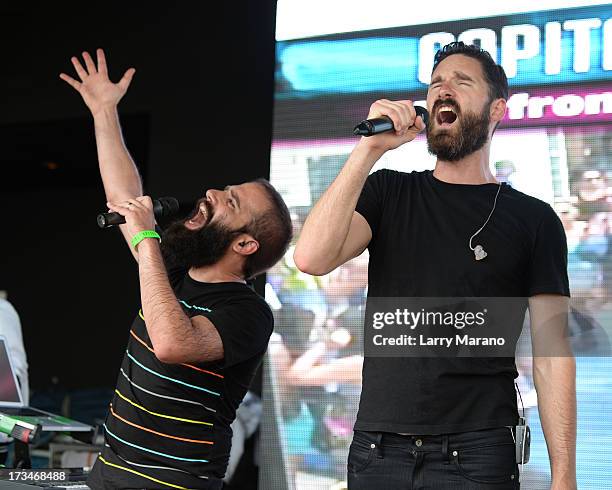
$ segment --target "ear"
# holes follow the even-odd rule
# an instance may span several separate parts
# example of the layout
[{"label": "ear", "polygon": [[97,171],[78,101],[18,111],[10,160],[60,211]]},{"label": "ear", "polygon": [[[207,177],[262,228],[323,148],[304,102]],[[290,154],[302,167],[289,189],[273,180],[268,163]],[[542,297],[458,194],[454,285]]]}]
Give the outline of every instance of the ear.
[{"label": "ear", "polygon": [[252,254],[256,252],[259,248],[259,242],[252,237],[251,235],[247,234],[242,234],[233,241],[232,246],[232,250],[236,253],[243,256],[247,256]]},{"label": "ear", "polygon": [[507,103],[505,99],[499,98],[493,101],[490,106],[490,118],[492,122],[497,123],[501,121],[505,117]]}]

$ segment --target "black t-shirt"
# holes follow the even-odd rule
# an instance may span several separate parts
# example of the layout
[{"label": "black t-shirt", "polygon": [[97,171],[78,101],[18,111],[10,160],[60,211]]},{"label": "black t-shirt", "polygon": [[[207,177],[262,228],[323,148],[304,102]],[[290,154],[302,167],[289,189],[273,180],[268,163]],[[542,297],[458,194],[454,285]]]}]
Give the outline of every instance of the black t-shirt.
[{"label": "black t-shirt", "polygon": [[[505,185],[499,189],[499,184],[467,185],[446,183],[435,178],[432,171],[405,173],[383,169],[369,176],[355,209],[368,221],[371,230],[368,297],[527,297],[544,293],[569,295],[567,272],[567,245],[561,222],[548,204]],[[423,434],[449,433],[512,425],[518,421],[514,381],[517,375],[514,358],[412,358],[366,357],[363,369],[363,385],[358,416],[355,428],[359,430]],[[482,232],[473,240],[473,246],[481,244],[489,255],[478,262],[468,244],[472,234],[482,226],[490,212],[498,189],[500,193],[493,216]]]},{"label": "black t-shirt", "polygon": [[178,300],[189,317],[201,315],[213,322],[223,342],[224,358],[219,361],[194,364],[163,364],[154,355],[141,310],[137,314],[131,328],[126,351],[105,425],[105,447],[96,463],[89,480],[91,488],[208,488],[211,483],[223,478],[229,457],[232,432],[230,425],[266,350],[273,327],[273,316],[266,302],[247,285],[233,282],[205,283],[192,279],[184,268],[169,271],[169,279]]}]

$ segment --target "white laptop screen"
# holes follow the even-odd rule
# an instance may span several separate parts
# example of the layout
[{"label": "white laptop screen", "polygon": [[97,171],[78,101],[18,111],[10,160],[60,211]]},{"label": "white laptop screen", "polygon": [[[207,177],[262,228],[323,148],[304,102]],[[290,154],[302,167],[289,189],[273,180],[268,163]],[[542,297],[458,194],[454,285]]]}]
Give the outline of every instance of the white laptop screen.
[{"label": "white laptop screen", "polygon": [[0,405],[20,405],[22,404],[16,378],[9,358],[7,346],[5,338],[0,336]]}]

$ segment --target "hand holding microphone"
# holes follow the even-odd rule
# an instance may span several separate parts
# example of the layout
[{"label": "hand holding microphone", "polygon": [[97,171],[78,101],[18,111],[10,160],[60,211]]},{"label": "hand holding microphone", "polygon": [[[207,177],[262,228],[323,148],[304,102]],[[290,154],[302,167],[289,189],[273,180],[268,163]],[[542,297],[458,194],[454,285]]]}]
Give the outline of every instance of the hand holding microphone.
[{"label": "hand holding microphone", "polygon": [[[391,119],[387,116],[383,116],[379,118],[367,119],[358,124],[353,131],[355,135],[365,136],[367,137],[389,131],[394,130],[394,125]],[[414,106],[417,117],[420,116],[425,124],[428,124],[429,115],[428,111],[424,108],[420,106]]]},{"label": "hand holding microphone", "polygon": [[[152,201],[152,210],[155,218],[170,217],[178,213],[179,209],[179,203],[177,199],[172,197],[162,197]],[[100,228],[106,228],[121,224],[126,223],[125,211],[129,210],[129,203],[127,200],[124,204],[116,203],[120,208],[116,210],[122,212],[114,212],[102,213],[97,216],[97,223]]]},{"label": "hand holding microphone", "polygon": [[421,131],[425,129],[428,118],[427,110],[418,106],[414,106],[412,102],[407,100],[399,101],[392,101],[385,99],[380,99],[372,104],[367,118],[355,127],[353,134],[367,136],[377,136],[373,138],[367,138],[364,143],[371,147],[386,151],[396,148],[414,139]]}]

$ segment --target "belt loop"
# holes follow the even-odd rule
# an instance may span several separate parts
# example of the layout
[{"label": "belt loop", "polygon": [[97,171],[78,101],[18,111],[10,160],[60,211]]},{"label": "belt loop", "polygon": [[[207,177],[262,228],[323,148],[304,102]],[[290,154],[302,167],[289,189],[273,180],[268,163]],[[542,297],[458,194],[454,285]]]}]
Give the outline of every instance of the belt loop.
[{"label": "belt loop", "polygon": [[450,463],[450,459],[448,447],[448,439],[449,441],[448,435],[442,435],[442,446],[441,444],[442,450],[443,460],[444,464],[448,464]]},{"label": "belt loop", "polygon": [[376,438],[376,452],[377,458],[382,458],[384,457],[383,452],[382,437],[383,439],[383,432],[378,432]]}]

